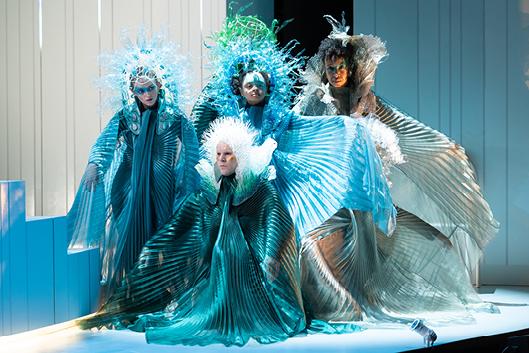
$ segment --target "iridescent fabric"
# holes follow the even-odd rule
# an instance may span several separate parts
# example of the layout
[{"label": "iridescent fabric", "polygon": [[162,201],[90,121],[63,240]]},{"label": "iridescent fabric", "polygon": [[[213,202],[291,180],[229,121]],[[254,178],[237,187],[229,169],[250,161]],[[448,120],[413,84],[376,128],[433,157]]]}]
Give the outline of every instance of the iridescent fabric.
[{"label": "iridescent fabric", "polygon": [[221,177],[219,192],[211,181],[205,180],[202,191],[189,197],[166,225],[146,243],[138,262],[121,287],[95,317],[82,321],[81,326],[85,328],[110,324],[146,332],[147,341],[155,343],[204,345],[214,343],[243,346],[251,337],[261,343],[270,343],[285,339],[303,331],[306,325],[301,296],[297,243],[291,219],[272,184],[264,176],[245,181],[244,190],[249,190],[237,205],[233,201],[239,185],[234,177]]},{"label": "iridescent fabric", "polygon": [[[303,263],[303,289],[306,302],[314,317],[324,319],[381,321],[388,322],[411,322],[412,318],[422,317],[436,324],[452,320],[471,321],[470,311],[498,312],[493,305],[482,302],[471,286],[470,275],[471,269],[477,262],[484,246],[495,234],[497,225],[476,181],[475,174],[462,148],[440,133],[403,114],[377,97],[377,112],[369,115],[369,119],[377,119],[395,132],[404,162],[392,165],[387,175],[391,183],[391,196],[399,210],[395,233],[390,237],[382,237],[366,218],[370,215],[344,210],[340,211],[328,222],[310,235],[313,240],[306,243],[303,252],[318,260]],[[305,114],[325,114],[341,112],[335,101],[323,99],[322,89],[318,89],[309,97],[303,97],[295,110]]]},{"label": "iridescent fabric", "polygon": [[144,244],[154,232],[164,224],[178,207],[184,198],[197,188],[198,178],[194,166],[198,160],[198,145],[192,125],[178,108],[160,98],[156,109],[140,112],[136,103],[125,107],[113,117],[92,148],[87,165],[96,165],[97,181],[93,184],[87,183],[85,174],[73,205],[67,217],[68,231],[71,237],[69,251],[73,252],[93,247],[100,247],[102,262],[101,276],[104,290],[103,298],[107,297],[121,281],[123,277],[133,266]]},{"label": "iridescent fabric", "polygon": [[[390,234],[394,228],[396,212],[392,204],[388,186],[382,172],[382,166],[374,145],[362,124],[346,117],[335,116],[319,117],[306,117],[291,113],[283,122],[278,129],[267,129],[264,122],[276,119],[268,115],[273,113],[264,106],[245,106],[241,111],[240,118],[255,126],[263,126],[259,140],[263,141],[270,136],[277,138],[278,146],[273,156],[272,162],[277,171],[277,178],[274,183],[293,220],[300,239],[334,215],[342,207],[372,212],[375,224],[386,234]],[[206,88],[191,114],[198,130],[203,129],[204,121],[213,121],[219,115],[208,98],[208,91]]]}]

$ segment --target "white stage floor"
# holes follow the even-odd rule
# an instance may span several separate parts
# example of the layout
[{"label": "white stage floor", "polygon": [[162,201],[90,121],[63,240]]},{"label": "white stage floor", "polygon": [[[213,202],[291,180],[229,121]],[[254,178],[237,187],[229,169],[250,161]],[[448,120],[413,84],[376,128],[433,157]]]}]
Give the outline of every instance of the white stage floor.
[{"label": "white stage floor", "polygon": [[[55,353],[59,352],[74,353],[118,353],[175,352],[182,353],[239,352],[243,351],[255,353],[276,352],[334,352],[338,353],[353,352],[397,352],[421,348],[423,347],[422,337],[408,329],[370,329],[362,332],[340,335],[315,335],[292,338],[284,342],[268,345],[260,345],[252,341],[243,348],[235,347],[228,348],[220,345],[213,345],[205,347],[196,347],[149,345],[145,342],[143,334],[126,331],[117,331],[107,330],[96,332],[78,330],[70,322],[24,333],[0,338],[0,352]],[[434,328],[439,337],[435,345],[481,336],[490,336],[529,328],[529,287],[481,287],[480,292],[483,299],[498,304],[502,314],[476,314],[476,324]]]}]

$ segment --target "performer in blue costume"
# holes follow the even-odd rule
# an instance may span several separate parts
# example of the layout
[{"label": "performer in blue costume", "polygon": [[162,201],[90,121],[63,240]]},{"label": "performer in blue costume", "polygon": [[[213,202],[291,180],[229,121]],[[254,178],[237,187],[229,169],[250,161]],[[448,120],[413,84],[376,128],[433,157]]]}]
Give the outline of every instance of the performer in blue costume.
[{"label": "performer in blue costume", "polygon": [[275,174],[269,163],[276,144],[272,139],[259,146],[253,145],[257,133],[239,119],[225,118],[214,122],[203,138],[203,159],[197,167],[202,177],[202,189],[188,198],[166,225],[147,242],[136,265],[121,286],[96,316],[81,322],[82,327],[112,325],[146,332],[147,341],[152,343],[205,345],[215,343],[244,346],[251,337],[261,343],[270,343],[285,339],[305,330],[306,325],[300,289],[299,250],[292,221],[271,181]]},{"label": "performer in blue costume", "polygon": [[194,168],[198,160],[198,142],[192,125],[180,108],[182,101],[186,98],[185,71],[185,58],[177,54],[174,45],[165,43],[162,36],[156,35],[149,41],[141,30],[136,43],[125,43],[124,48],[110,55],[102,56],[102,65],[107,71],[100,84],[113,94],[109,103],[119,109],[98,138],[89,155],[88,164],[72,207],[67,216],[68,232],[71,238],[69,251],[74,252],[89,248],[99,247],[102,261],[101,276],[102,292],[101,303],[109,297],[135,263],[144,244],[156,230],[165,224],[184,198],[198,187],[198,176]]}]

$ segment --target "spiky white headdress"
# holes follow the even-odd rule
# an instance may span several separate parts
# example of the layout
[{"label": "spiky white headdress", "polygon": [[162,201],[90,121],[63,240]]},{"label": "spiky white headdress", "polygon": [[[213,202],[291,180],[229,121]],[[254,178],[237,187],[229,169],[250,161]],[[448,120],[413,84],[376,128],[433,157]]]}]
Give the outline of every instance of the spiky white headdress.
[{"label": "spiky white headdress", "polygon": [[202,141],[202,152],[204,159],[201,160],[197,169],[202,176],[210,178],[214,175],[214,166],[216,162],[217,145],[222,142],[230,146],[237,160],[238,164],[235,171],[236,177],[240,184],[250,176],[257,176],[263,173],[267,169],[277,144],[272,138],[268,139],[262,145],[256,146],[255,142],[258,132],[250,127],[248,123],[236,118],[230,117],[225,117],[214,121],[208,130],[204,133]]}]

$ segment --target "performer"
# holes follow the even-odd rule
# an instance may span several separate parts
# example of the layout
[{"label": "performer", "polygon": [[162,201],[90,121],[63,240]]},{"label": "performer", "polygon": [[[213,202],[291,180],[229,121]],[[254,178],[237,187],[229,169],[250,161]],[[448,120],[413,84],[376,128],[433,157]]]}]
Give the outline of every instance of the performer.
[{"label": "performer", "polygon": [[445,236],[460,255],[469,273],[474,269],[485,246],[498,230],[498,225],[487,202],[483,197],[472,166],[463,148],[441,133],[404,114],[371,91],[374,82],[376,67],[387,54],[385,46],[379,38],[368,35],[348,35],[345,20],[340,23],[331,17],[325,16],[333,28],[330,35],[322,41],[318,53],[310,59],[303,76],[307,84],[294,110],[302,114],[313,115],[342,114],[351,116],[367,125],[385,162],[385,170],[392,186],[391,194],[396,205],[426,222],[437,229]]},{"label": "performer", "polygon": [[108,298],[134,264],[144,244],[157,229],[164,225],[186,196],[198,187],[198,176],[194,168],[198,160],[198,142],[192,125],[180,108],[185,95],[185,58],[177,55],[174,45],[163,42],[162,36],[155,36],[149,42],[141,31],[136,44],[125,43],[124,49],[102,57],[102,64],[108,72],[101,80],[102,87],[111,90],[110,105],[118,106],[119,110],[110,121],[97,140],[90,153],[87,166],[73,205],[67,216],[68,230],[71,240],[68,251],[73,252],[99,246],[102,260],[101,277],[102,290],[101,302]]},{"label": "performer", "polygon": [[407,318],[422,316],[436,322],[443,322],[434,312],[443,311],[446,318],[472,320],[467,311],[498,312],[494,306],[481,301],[471,286],[470,273],[485,245],[495,234],[497,227],[489,206],[483,198],[470,163],[462,148],[440,133],[401,113],[371,92],[377,65],[386,55],[385,47],[379,38],[367,35],[351,36],[347,34],[348,27],[327,16],[334,29],[321,44],[318,54],[309,61],[304,76],[307,84],[294,111],[309,115],[344,114],[366,125],[374,140],[385,166],[384,170],[391,183],[391,193],[398,210],[396,231],[391,238],[383,237],[375,231],[368,238],[369,229],[360,230],[349,220],[356,220],[353,213],[343,210],[310,236],[315,242],[308,242],[305,251],[319,254],[322,263],[306,262],[304,266],[305,286],[304,291],[317,317],[334,318],[347,314],[355,308],[347,303],[350,296],[357,300],[366,317],[384,321],[389,320],[405,322]]},{"label": "performer", "polygon": [[261,343],[269,343],[285,339],[304,330],[306,325],[301,295],[297,242],[292,221],[270,181],[274,176],[273,167],[268,166],[276,144],[271,138],[258,147],[252,144],[257,134],[239,119],[224,118],[213,122],[203,139],[203,158],[197,167],[202,177],[202,189],[189,197],[166,225],[146,243],[138,262],[121,287],[96,316],[81,323],[84,328],[109,324],[145,331],[148,342],[167,344],[187,344],[202,345],[218,343],[243,346],[251,337]]}]

